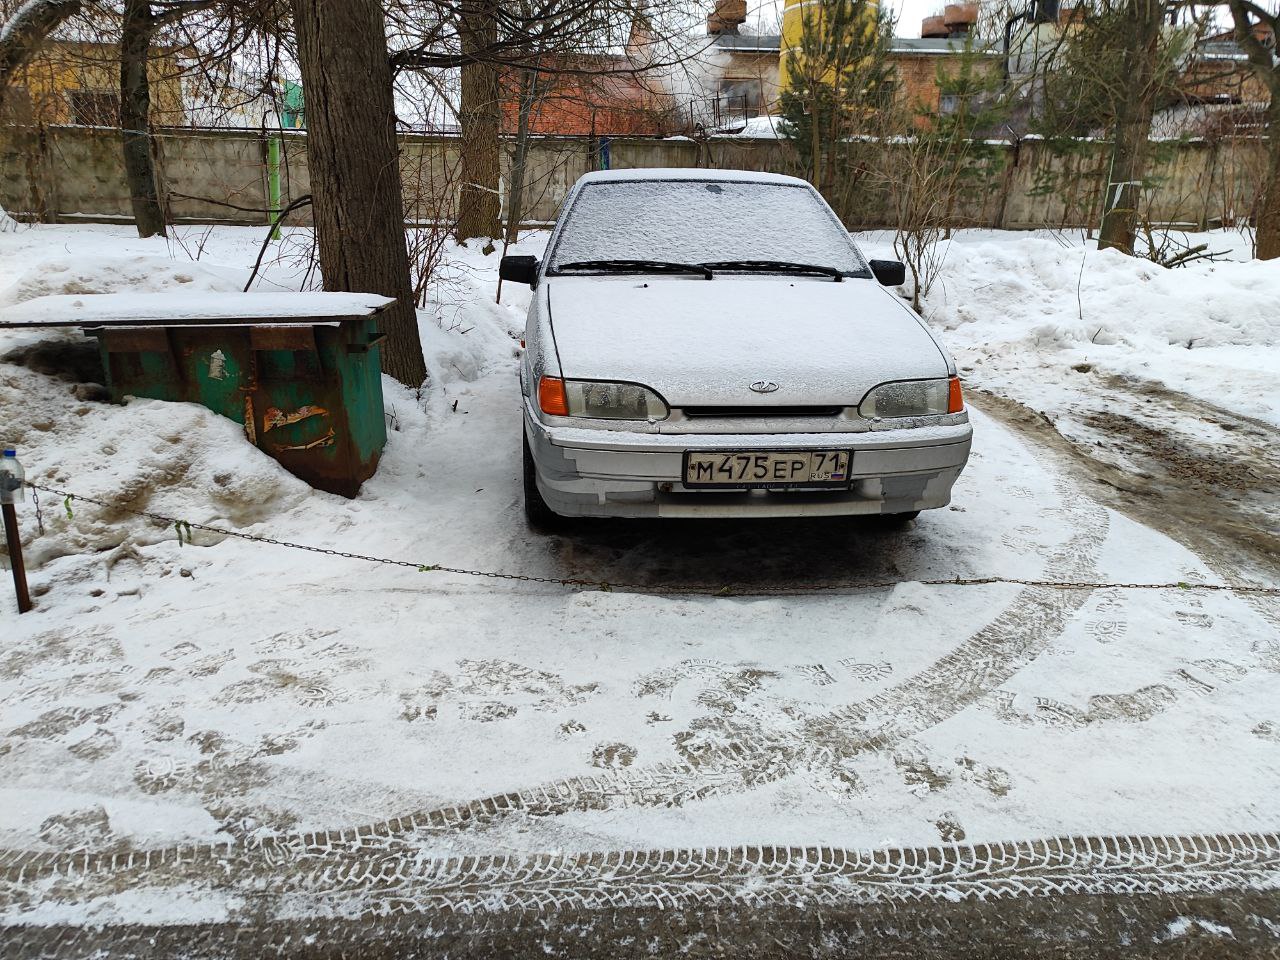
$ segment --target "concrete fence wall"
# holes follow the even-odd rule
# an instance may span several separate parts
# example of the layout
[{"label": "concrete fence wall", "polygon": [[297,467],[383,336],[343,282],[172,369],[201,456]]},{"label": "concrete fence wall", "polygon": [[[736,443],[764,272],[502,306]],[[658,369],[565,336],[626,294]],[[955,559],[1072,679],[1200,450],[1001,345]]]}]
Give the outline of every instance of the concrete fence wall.
[{"label": "concrete fence wall", "polygon": [[[17,216],[45,222],[131,220],[117,131],[107,128],[52,126],[40,128],[0,128],[0,203]],[[1106,144],[1086,144],[1065,156],[1037,140],[999,146],[1004,155],[996,170],[967,191],[954,212],[959,224],[1013,228],[1077,226],[1096,220],[1096,202],[1105,166]],[[166,130],[156,137],[157,153],[172,216],[176,221],[254,224],[266,222],[269,196],[266,136],[256,131],[208,130]],[[1160,145],[1152,173],[1156,186],[1147,194],[1145,212],[1153,221],[1212,225],[1248,217],[1265,165],[1265,142],[1224,140]],[[613,168],[702,167],[800,173],[794,149],[784,141],[740,139],[692,140],[613,139],[607,143],[608,164]],[[406,134],[401,137],[401,168],[408,219],[415,221],[450,220],[456,203],[458,175],[457,138],[447,136]],[[529,151],[525,222],[551,222],[573,181],[601,164],[602,144],[589,138],[535,138]],[[895,224],[887,185],[867,183],[838,205],[851,228],[891,227]],[[281,194],[283,203],[310,191],[303,132],[276,132],[282,141]],[[514,144],[504,144],[504,184],[511,164]],[[308,213],[304,207],[293,222],[307,223]],[[893,157],[881,158],[883,169],[893,169]],[[887,143],[878,150],[903,149]]]}]

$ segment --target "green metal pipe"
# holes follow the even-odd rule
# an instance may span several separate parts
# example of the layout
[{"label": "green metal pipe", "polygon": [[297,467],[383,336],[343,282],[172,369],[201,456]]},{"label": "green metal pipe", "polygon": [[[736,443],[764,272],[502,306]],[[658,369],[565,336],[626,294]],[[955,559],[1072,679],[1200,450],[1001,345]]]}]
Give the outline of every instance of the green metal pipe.
[{"label": "green metal pipe", "polygon": [[[269,222],[274,222],[281,208],[281,181],[280,177],[281,155],[281,138],[272,136],[268,141],[268,175],[269,209],[272,211],[269,216]],[[280,231],[277,225],[272,231],[271,240],[280,240]]]}]

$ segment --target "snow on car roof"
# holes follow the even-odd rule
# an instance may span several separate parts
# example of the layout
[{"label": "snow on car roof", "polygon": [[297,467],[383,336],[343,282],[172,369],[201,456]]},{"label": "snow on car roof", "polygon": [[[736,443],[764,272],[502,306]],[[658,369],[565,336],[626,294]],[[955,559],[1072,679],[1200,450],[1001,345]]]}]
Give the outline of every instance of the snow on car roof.
[{"label": "snow on car roof", "polygon": [[0,309],[0,328],[81,326],[88,327],[133,325],[152,326],[188,324],[230,325],[267,322],[278,325],[336,325],[341,318],[370,316],[393,302],[393,298],[367,293],[324,292],[262,292],[248,293],[200,291],[171,293],[129,293],[56,295],[36,298]]},{"label": "snow on car roof", "polygon": [[633,169],[601,171],[587,173],[580,178],[579,183],[646,181],[662,180],[683,181],[713,181],[754,182],[800,186],[808,186],[808,182],[802,179],[785,175],[743,170],[688,168],[637,168]]}]

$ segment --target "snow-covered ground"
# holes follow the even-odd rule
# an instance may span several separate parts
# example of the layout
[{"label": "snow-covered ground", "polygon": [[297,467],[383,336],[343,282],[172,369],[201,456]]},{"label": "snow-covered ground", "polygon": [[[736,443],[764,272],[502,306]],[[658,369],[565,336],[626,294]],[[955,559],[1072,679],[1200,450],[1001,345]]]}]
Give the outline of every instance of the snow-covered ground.
[{"label": "snow-covered ground", "polygon": [[[370,834],[412,837],[416,856],[778,844],[878,848],[1075,835],[1274,832],[1280,779],[1280,604],[1224,592],[923,585],[925,579],[996,576],[1127,583],[1218,581],[1202,560],[1169,539],[1105,508],[1009,429],[975,411],[975,453],[950,506],[897,533],[860,523],[590,524],[556,538],[530,534],[520,514],[517,354],[527,289],[509,286],[494,304],[498,253],[454,249],[434,306],[420,314],[431,379],[421,397],[384,378],[390,437],[379,471],[354,501],[312,491],[245,442],[238,426],[196,406],[136,400],[119,407],[78,398],[66,380],[0,361],[0,423],[35,481],[178,518],[341,551],[470,569],[601,581],[708,585],[697,595],[586,590],[373,564],[197,532],[185,547],[170,527],[81,503],[42,502],[43,534],[30,501],[19,509],[37,610],[18,619],[7,595],[0,658],[0,850],[129,852],[215,839],[244,847],[368,825]],[[957,240],[928,310],[979,385],[1037,403],[1067,404],[1088,378],[1139,375],[1274,423],[1276,396],[1246,382],[1275,368],[1277,269],[1258,264],[1195,265],[1174,273],[1104,255],[1065,248],[1046,236],[981,234]],[[0,236],[0,305],[55,292],[240,289],[256,253],[260,230],[184,228],[184,244],[131,238],[122,227],[38,227]],[[4,918],[42,923],[230,916],[235,905],[206,888],[187,896],[60,885],[0,896]],[[787,594],[788,589],[869,579],[900,580],[894,588]],[[285,258],[268,268],[263,290],[299,283],[304,266]],[[0,357],[38,335],[1,333]],[[546,234],[531,234],[518,252],[539,253]],[[490,812],[458,823],[469,803]]]}]

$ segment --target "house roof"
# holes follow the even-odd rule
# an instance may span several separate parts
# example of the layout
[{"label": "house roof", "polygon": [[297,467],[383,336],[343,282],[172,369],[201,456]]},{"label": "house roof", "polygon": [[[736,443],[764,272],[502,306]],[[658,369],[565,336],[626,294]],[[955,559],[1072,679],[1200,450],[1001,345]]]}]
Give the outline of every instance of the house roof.
[{"label": "house roof", "polygon": [[[956,55],[964,52],[966,44],[966,37],[938,38],[920,38],[894,37],[890,48],[892,53],[922,55]],[[992,47],[979,42],[974,44],[974,52],[981,55],[995,56],[999,53]]]},{"label": "house roof", "polygon": [[[961,37],[953,38],[922,38],[894,37],[890,48],[893,53],[912,55],[952,55],[962,53],[965,47],[965,39]],[[781,38],[778,34],[748,35],[720,34],[715,36],[713,46],[726,51],[772,53],[780,51]],[[994,57],[998,53],[994,48],[977,46],[977,52]]]},{"label": "house roof", "polygon": [[776,52],[780,49],[781,37],[777,34],[751,35],[719,34],[715,37],[713,45],[722,49],[744,52],[760,52],[765,53]]}]

